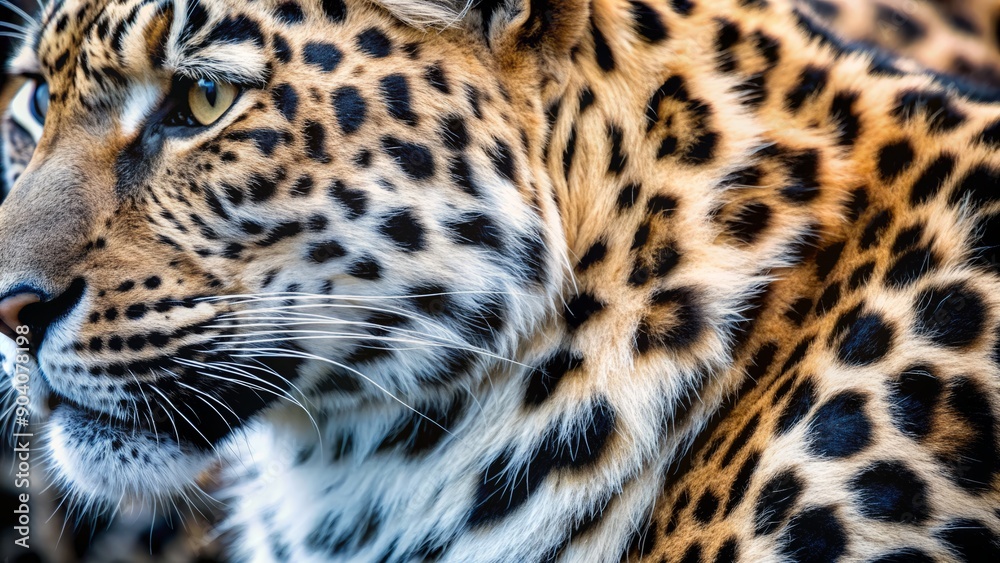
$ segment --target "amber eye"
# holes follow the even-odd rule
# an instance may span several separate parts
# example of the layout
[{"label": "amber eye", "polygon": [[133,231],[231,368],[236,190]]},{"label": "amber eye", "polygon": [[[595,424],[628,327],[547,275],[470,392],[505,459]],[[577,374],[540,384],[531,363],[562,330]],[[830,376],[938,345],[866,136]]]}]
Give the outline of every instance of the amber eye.
[{"label": "amber eye", "polygon": [[232,105],[238,93],[237,87],[231,84],[204,79],[200,79],[192,85],[188,91],[188,103],[191,114],[197,122],[204,126],[210,125],[219,119]]}]

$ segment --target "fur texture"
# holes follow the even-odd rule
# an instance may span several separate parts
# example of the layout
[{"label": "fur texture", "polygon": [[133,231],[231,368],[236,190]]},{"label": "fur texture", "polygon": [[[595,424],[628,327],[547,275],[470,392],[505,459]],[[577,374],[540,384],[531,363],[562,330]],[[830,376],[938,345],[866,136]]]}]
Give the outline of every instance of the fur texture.
[{"label": "fur texture", "polygon": [[[37,147],[0,212],[0,295],[30,289],[46,299],[22,316],[34,330],[37,392],[59,399],[53,413],[40,398],[52,470],[69,494],[87,507],[199,494],[199,474],[217,470],[229,513],[223,526],[234,558],[250,561],[535,561],[611,561],[636,556],[697,561],[868,559],[895,551],[944,558],[998,549],[998,482],[994,223],[999,111],[990,92],[881,53],[855,50],[787,1],[487,1],[471,7],[423,2],[121,2],[80,0],[51,6],[17,63],[46,77],[51,102]],[[230,82],[242,92],[214,125],[182,128],[162,124],[194,78]]]}]

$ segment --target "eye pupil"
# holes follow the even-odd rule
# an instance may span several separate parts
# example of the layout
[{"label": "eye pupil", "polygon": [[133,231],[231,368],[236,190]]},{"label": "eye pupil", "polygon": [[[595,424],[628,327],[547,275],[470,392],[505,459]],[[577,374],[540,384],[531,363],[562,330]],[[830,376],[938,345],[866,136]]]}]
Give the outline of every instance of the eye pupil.
[{"label": "eye pupil", "polygon": [[214,107],[216,105],[218,96],[217,87],[214,81],[203,79],[198,80],[198,87],[202,89],[206,99],[210,105]]},{"label": "eye pupil", "polygon": [[49,88],[47,82],[40,82],[35,88],[32,98],[31,109],[37,121],[44,123],[49,104]]},{"label": "eye pupil", "polygon": [[232,84],[208,79],[199,79],[195,81],[184,83],[187,90],[187,104],[180,106],[191,119],[184,120],[204,127],[215,123],[233,104],[240,89]]}]

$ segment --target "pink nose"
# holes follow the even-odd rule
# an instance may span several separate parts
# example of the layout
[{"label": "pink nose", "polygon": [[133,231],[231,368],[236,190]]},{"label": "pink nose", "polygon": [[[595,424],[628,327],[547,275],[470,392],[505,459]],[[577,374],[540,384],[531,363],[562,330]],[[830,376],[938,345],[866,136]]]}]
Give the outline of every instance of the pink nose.
[{"label": "pink nose", "polygon": [[25,306],[41,301],[39,297],[32,293],[19,293],[7,297],[0,301],[0,331],[9,337],[14,338],[16,334],[15,329],[22,324],[18,317]]}]

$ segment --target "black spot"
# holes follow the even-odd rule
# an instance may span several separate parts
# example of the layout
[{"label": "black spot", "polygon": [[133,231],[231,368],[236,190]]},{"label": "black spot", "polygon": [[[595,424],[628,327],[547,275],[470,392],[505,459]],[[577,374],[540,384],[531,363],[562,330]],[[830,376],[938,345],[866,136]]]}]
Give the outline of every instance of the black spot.
[{"label": "black spot", "polygon": [[354,86],[342,86],[333,92],[331,99],[339,126],[345,134],[352,134],[361,127],[367,118],[367,106],[365,100]]},{"label": "black spot", "polygon": [[815,340],[815,336],[809,336],[800,340],[782,366],[779,373],[785,373],[800,363]]},{"label": "black spot", "polygon": [[251,42],[260,47],[264,47],[264,39],[258,23],[252,19],[244,15],[236,15],[228,17],[221,21],[214,27],[203,43],[236,43]]},{"label": "black spot", "polygon": [[456,423],[463,410],[463,402],[453,399],[447,403],[443,404],[432,403],[421,407],[418,412],[409,412],[398,419],[377,447],[377,451],[385,451],[398,448],[402,449],[407,456],[413,457],[429,451],[437,445],[448,432],[447,427]]},{"label": "black spot", "polygon": [[671,217],[678,207],[678,201],[673,197],[668,195],[658,194],[649,198],[646,205],[646,209],[650,214]]},{"label": "black spot", "polygon": [[425,72],[425,78],[431,86],[440,92],[447,95],[451,93],[451,89],[448,82],[446,74],[440,63],[436,63],[428,67]]},{"label": "black spot", "polygon": [[347,271],[348,275],[370,281],[378,281],[381,277],[381,267],[378,261],[369,256],[365,256],[357,261],[350,265]]},{"label": "black spot", "polygon": [[304,135],[306,142],[306,151],[309,158],[321,163],[325,164],[329,162],[330,158],[326,151],[325,145],[326,133],[325,129],[320,123],[312,121],[306,121],[304,128]]},{"label": "black spot", "polygon": [[673,98],[679,101],[689,101],[689,96],[683,76],[677,75],[672,75],[655,91],[646,105],[646,110],[647,132],[652,130],[659,121],[659,111],[661,103],[667,98]]},{"label": "black spot", "polygon": [[481,120],[483,116],[480,100],[481,95],[478,89],[470,85],[466,85],[465,89],[466,97],[475,117]]},{"label": "black spot", "polygon": [[278,60],[283,63],[287,63],[291,62],[293,54],[291,49],[286,40],[281,35],[275,34],[273,39],[275,55]]},{"label": "black spot", "polygon": [[681,157],[683,161],[690,164],[699,165],[708,163],[714,157],[718,142],[718,134],[713,131],[707,131],[699,135],[695,138]]},{"label": "black spot", "polygon": [[582,468],[593,464],[603,451],[605,445],[615,428],[615,412],[605,399],[597,398],[590,406],[585,413],[574,420],[571,430],[564,431],[559,424],[548,430],[539,445],[528,459],[515,465],[511,450],[506,450],[492,460],[482,473],[472,508],[467,521],[469,526],[474,528],[502,519],[527,502],[532,494],[538,490],[545,479],[554,470],[564,468]]},{"label": "black spot", "polygon": [[755,451],[750,453],[740,468],[732,483],[730,490],[730,495],[726,503],[724,510],[724,517],[728,517],[733,510],[739,506],[749,489],[752,478],[756,470],[760,460],[760,453]]},{"label": "black spot", "polygon": [[943,92],[935,92],[911,90],[900,94],[897,107],[893,109],[893,115],[905,121],[915,118],[918,114],[922,114],[932,132],[950,131],[965,122],[966,116],[951,103],[947,94]]},{"label": "black spot", "polygon": [[343,246],[333,239],[322,243],[316,244],[311,246],[308,253],[308,259],[315,263],[321,264],[333,259],[345,256],[347,253]]},{"label": "black spot", "polygon": [[616,205],[619,211],[622,212],[633,207],[639,196],[641,185],[634,183],[627,185],[620,191],[616,201]]},{"label": "black spot", "polygon": [[695,541],[688,548],[684,553],[683,557],[680,559],[680,563],[701,563],[702,557],[702,549],[701,544]]},{"label": "black spot", "polygon": [[145,304],[140,303],[131,305],[127,308],[125,313],[127,318],[131,320],[137,320],[142,318],[147,314],[148,310]]},{"label": "black spot", "polygon": [[924,226],[917,224],[898,232],[892,247],[892,253],[897,254],[915,247],[922,239],[924,231]]},{"label": "black spot", "polygon": [[693,291],[687,288],[676,288],[656,291],[651,297],[652,304],[656,307],[669,306],[673,311],[673,323],[651,323],[648,318],[641,321],[636,331],[636,348],[639,353],[644,354],[653,348],[670,348],[679,349],[687,347],[697,341],[704,329],[704,320],[701,307]]},{"label": "black spot", "polygon": [[622,152],[622,146],[623,134],[621,128],[614,125],[608,125],[608,138],[611,139],[611,159],[608,163],[608,172],[615,174],[621,174],[628,162],[628,155]]},{"label": "black spot", "polygon": [[943,541],[949,550],[963,562],[990,563],[1000,560],[1000,538],[985,524],[978,520],[964,518],[948,521],[935,535]]},{"label": "black spot", "polygon": [[855,290],[862,286],[868,284],[875,269],[875,261],[868,261],[855,269],[848,282],[848,286],[851,291]]},{"label": "black spot", "polygon": [[359,49],[366,54],[372,57],[381,58],[388,56],[391,52],[392,48],[392,44],[390,39],[378,29],[374,28],[369,28],[362,32],[357,36],[357,44]]},{"label": "black spot", "polygon": [[434,175],[435,166],[432,154],[427,146],[420,144],[403,141],[391,136],[382,137],[382,145],[383,149],[409,177],[415,180],[424,180]]},{"label": "black spot", "polygon": [[464,156],[459,155],[451,159],[449,163],[449,174],[458,186],[466,193],[474,197],[478,197],[481,195],[480,190],[474,182],[470,168],[467,161]]},{"label": "black spot", "polygon": [[869,445],[872,437],[871,423],[865,412],[867,397],[851,390],[836,395],[821,405],[808,423],[807,432],[808,439],[807,448],[810,453],[819,457],[836,458],[846,457],[859,452]]},{"label": "black spot", "polygon": [[260,152],[266,156],[271,156],[279,142],[288,140],[290,135],[286,132],[282,132],[271,129],[264,128],[241,131],[235,131],[227,134],[226,138],[236,141],[252,141]]},{"label": "black spot", "polygon": [[867,250],[880,241],[880,238],[891,224],[893,219],[893,215],[891,210],[886,209],[880,212],[873,217],[866,226],[858,243],[861,250]]},{"label": "black spot", "polygon": [[838,264],[846,244],[841,241],[832,244],[819,251],[816,256],[815,260],[817,269],[817,273],[819,281],[824,281]]},{"label": "black spot", "polygon": [[335,200],[345,208],[347,218],[353,220],[365,214],[368,206],[368,196],[364,191],[348,188],[342,181],[334,180],[328,188],[328,194]]},{"label": "black spot", "polygon": [[686,16],[691,14],[694,8],[694,2],[691,0],[671,0],[671,6],[679,15]]},{"label": "black spot", "polygon": [[738,544],[735,538],[730,537],[720,546],[713,563],[735,563],[738,559]]},{"label": "black spot", "polygon": [[980,165],[971,169],[958,182],[949,198],[949,203],[955,205],[967,198],[970,203],[976,206],[980,206],[1000,200],[1000,173],[986,165]]},{"label": "black spot", "polygon": [[268,178],[255,173],[249,180],[247,186],[247,190],[250,195],[251,201],[255,203],[260,203],[270,199],[275,195],[277,188],[275,182]]},{"label": "black spot", "polygon": [[806,317],[812,309],[813,301],[807,297],[802,297],[793,302],[785,313],[785,316],[793,323],[798,326],[802,325]]},{"label": "black spot", "polygon": [[847,536],[832,507],[824,506],[807,509],[791,518],[783,541],[782,550],[788,561],[794,563],[825,563],[837,560],[847,549]]},{"label": "black spot", "polygon": [[909,286],[937,266],[937,259],[929,248],[920,248],[907,251],[897,258],[895,262],[886,273],[885,282],[888,286],[899,289]]},{"label": "black spot", "polygon": [[846,335],[838,347],[838,356],[841,361],[852,366],[862,366],[869,365],[882,359],[892,347],[895,336],[895,332],[892,326],[878,313],[871,312],[855,317],[846,327]]},{"label": "black spot", "polygon": [[264,238],[257,242],[257,246],[264,247],[269,247],[287,238],[294,237],[301,233],[302,227],[298,221],[287,221],[279,224],[270,230]]},{"label": "black spot", "polygon": [[275,106],[286,120],[293,121],[297,115],[298,103],[299,102],[297,93],[291,85],[287,84],[280,84],[272,89],[272,99]]},{"label": "black spot", "polygon": [[972,264],[990,269],[995,273],[1000,273],[1000,214],[994,214],[979,218],[972,232],[973,237],[969,244],[973,251]]},{"label": "black spot", "polygon": [[577,271],[582,272],[587,270],[593,265],[602,261],[606,255],[607,249],[605,243],[598,241],[593,244],[584,254],[581,258],[576,267]]},{"label": "black spot", "polygon": [[504,141],[497,139],[493,151],[487,151],[496,172],[503,177],[512,182],[516,182],[515,171],[515,162],[514,155],[509,145]]},{"label": "black spot", "polygon": [[967,377],[958,377],[950,383],[947,395],[948,406],[954,411],[965,427],[960,439],[952,439],[954,451],[939,454],[939,459],[947,468],[959,486],[970,492],[982,494],[994,490],[992,485],[997,474],[1000,470],[1000,452],[997,447],[996,419],[991,408],[988,392],[976,381]]},{"label": "black spot", "polygon": [[563,349],[539,366],[534,368],[528,376],[528,382],[525,393],[525,404],[531,406],[539,405],[551,396],[566,373],[579,368],[583,363],[583,356]]},{"label": "black spot", "polygon": [[592,90],[588,87],[584,86],[580,90],[578,98],[579,109],[578,111],[580,115],[589,108],[595,102],[595,96]]},{"label": "black spot", "polygon": [[308,42],[303,49],[303,58],[306,64],[318,67],[324,72],[331,72],[336,69],[341,61],[343,56],[340,50],[334,44],[319,42]]},{"label": "black spot", "polygon": [[724,454],[720,464],[723,469],[728,466],[744,447],[757,429],[760,423],[760,414],[754,414],[744,425],[740,431],[733,440],[729,447]]},{"label": "black spot", "polygon": [[768,63],[768,68],[775,66],[780,58],[780,53],[781,43],[775,38],[762,33],[758,31],[753,34],[755,46],[762,56]]},{"label": "black spot", "polygon": [[916,205],[925,203],[935,196],[940,190],[946,180],[953,170],[955,162],[953,157],[947,154],[942,154],[930,164],[914,183],[910,195],[910,201],[911,205]]},{"label": "black spot", "polygon": [[799,110],[807,99],[820,93],[828,81],[828,70],[812,66],[808,66],[800,73],[799,82],[786,94],[786,105],[791,111],[795,112]]},{"label": "black spot", "polygon": [[502,231],[489,216],[479,213],[467,213],[457,220],[445,223],[444,227],[449,231],[452,239],[460,244],[484,246],[498,251],[503,245]]},{"label": "black spot", "polygon": [[850,482],[858,511],[865,517],[888,522],[913,524],[925,522],[931,516],[925,481],[903,463],[899,461],[878,461],[860,471]]},{"label": "black spot", "polygon": [[890,412],[895,426],[903,433],[913,438],[922,439],[931,432],[933,412],[939,401],[942,391],[942,384],[927,366],[915,365],[902,372],[898,378],[889,382],[889,394]]},{"label": "black spot", "polygon": [[780,435],[786,433],[801,421],[808,413],[812,408],[816,400],[816,395],[815,386],[811,378],[805,378],[796,388],[788,402],[782,411],[776,423],[775,432]]},{"label": "black spot", "polygon": [[893,180],[902,173],[912,166],[915,155],[913,147],[909,140],[903,139],[883,146],[878,153],[878,171],[883,181],[889,182]]},{"label": "black spot", "polygon": [[615,66],[614,56],[603,34],[591,16],[591,26],[594,42],[595,54],[596,60],[601,69],[607,72],[614,70]]},{"label": "black spot", "polygon": [[[735,71],[738,67],[739,58],[733,55],[732,48],[741,39],[741,33],[739,28],[734,22],[720,18],[716,18],[720,25],[715,40],[716,58],[719,71],[723,73],[730,73]],[[747,101],[752,105],[756,104],[756,101]]]},{"label": "black spot", "polygon": [[860,187],[852,190],[850,199],[847,203],[848,210],[847,217],[851,222],[856,222],[867,209],[869,205],[868,192],[864,187]]},{"label": "black spot", "polygon": [[296,2],[288,1],[279,5],[275,10],[275,14],[280,21],[287,24],[295,24],[299,23],[304,19],[304,15],[300,6]]},{"label": "black spot", "polygon": [[571,129],[567,138],[566,145],[563,152],[563,165],[564,177],[568,180],[576,148],[576,130],[574,125]]},{"label": "black spot", "polygon": [[407,251],[419,251],[425,249],[425,229],[409,209],[400,209],[390,214],[383,222],[379,228],[381,233],[389,237],[399,246]]},{"label": "black spot", "polygon": [[781,525],[802,493],[804,485],[793,469],[788,469],[770,478],[762,487],[756,502],[754,513],[755,524],[754,530],[756,535],[763,535],[772,533]]},{"label": "black spot", "polygon": [[962,348],[974,343],[984,329],[986,305],[979,294],[959,282],[945,286],[927,289],[920,293],[917,299],[917,311],[915,328],[918,333],[939,345],[951,348]]},{"label": "black spot", "polygon": [[712,491],[706,490],[702,495],[694,507],[693,512],[695,519],[704,524],[709,522],[713,519],[717,512],[719,504],[719,499]]},{"label": "black spot", "polygon": [[859,96],[856,92],[842,92],[835,95],[831,104],[830,113],[830,120],[835,123],[839,133],[839,137],[838,141],[841,146],[852,146],[859,134],[861,126],[859,116],[855,110],[854,106]]},{"label": "black spot", "polygon": [[458,115],[446,116],[442,121],[441,132],[442,139],[446,147],[454,151],[462,151],[469,145],[469,134],[464,119]]},{"label": "black spot", "polygon": [[604,309],[605,304],[597,299],[593,294],[585,292],[575,296],[566,303],[564,317],[568,326],[572,329],[576,329],[589,319],[590,317]]},{"label": "black spot", "polygon": [[343,21],[346,17],[347,8],[343,0],[322,0],[322,7],[325,14],[331,20],[338,23]]},{"label": "black spot", "polygon": [[994,148],[1000,148],[1000,120],[998,120],[988,126],[979,134],[978,138],[979,142],[987,144]]},{"label": "black spot", "polygon": [[635,25],[636,31],[642,36],[645,41],[652,43],[660,42],[668,37],[668,31],[666,26],[658,12],[646,4],[637,0],[630,0],[632,17]]},{"label": "black spot", "polygon": [[389,113],[393,117],[411,126],[416,126],[418,122],[417,116],[413,113],[411,105],[411,94],[407,78],[400,74],[393,74],[383,77],[380,81],[380,90]]}]

